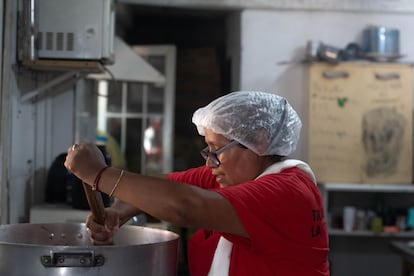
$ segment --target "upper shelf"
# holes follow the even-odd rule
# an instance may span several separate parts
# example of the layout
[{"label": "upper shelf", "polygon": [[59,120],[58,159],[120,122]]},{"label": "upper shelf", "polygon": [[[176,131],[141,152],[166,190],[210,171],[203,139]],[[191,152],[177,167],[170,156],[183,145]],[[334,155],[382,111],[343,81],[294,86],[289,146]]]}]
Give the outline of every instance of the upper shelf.
[{"label": "upper shelf", "polygon": [[410,183],[404,184],[368,184],[338,183],[319,183],[320,188],[324,189],[328,191],[332,191],[355,192],[390,192],[394,193],[403,192],[414,192],[414,185]]},{"label": "upper shelf", "polygon": [[44,59],[42,60],[23,60],[22,65],[27,68],[35,70],[54,71],[72,71],[70,70],[79,71],[95,72],[99,73],[104,71],[103,65],[97,61],[87,61],[65,60],[54,60]]}]

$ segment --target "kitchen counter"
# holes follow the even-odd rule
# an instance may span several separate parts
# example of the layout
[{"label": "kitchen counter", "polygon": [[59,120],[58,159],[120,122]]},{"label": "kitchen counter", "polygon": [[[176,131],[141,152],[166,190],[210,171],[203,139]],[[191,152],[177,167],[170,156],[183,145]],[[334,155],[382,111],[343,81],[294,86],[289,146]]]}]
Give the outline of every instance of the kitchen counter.
[{"label": "kitchen counter", "polygon": [[30,223],[85,223],[86,218],[90,211],[88,210],[83,210],[75,209],[68,205],[64,204],[42,204],[40,205],[32,206],[30,212]]},{"label": "kitchen counter", "polygon": [[[64,204],[42,204],[33,206],[30,211],[30,223],[84,223],[90,211],[86,210],[75,209],[68,205]],[[137,225],[166,230],[170,228],[169,224],[165,222],[148,222],[142,225],[142,221],[138,223],[131,219],[128,224]]]},{"label": "kitchen counter", "polygon": [[391,246],[396,253],[402,258],[402,272],[401,276],[408,276],[413,275],[410,273],[414,273],[414,242],[394,241],[392,243],[391,241]]}]

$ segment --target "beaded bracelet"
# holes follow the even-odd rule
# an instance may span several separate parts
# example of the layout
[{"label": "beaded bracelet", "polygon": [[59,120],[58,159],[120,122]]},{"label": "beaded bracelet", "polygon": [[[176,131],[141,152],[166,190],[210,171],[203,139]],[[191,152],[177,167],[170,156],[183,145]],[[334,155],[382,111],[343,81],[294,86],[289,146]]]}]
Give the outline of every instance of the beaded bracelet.
[{"label": "beaded bracelet", "polygon": [[124,173],[124,170],[122,169],[119,176],[118,175],[117,181],[116,181],[114,186],[112,190],[109,195],[109,197],[113,197],[112,196],[118,185],[119,184],[122,177]]},{"label": "beaded bracelet", "polygon": [[98,173],[94,181],[92,186],[92,190],[94,191],[98,190],[98,187],[101,176],[104,171],[110,167],[111,166],[107,166],[103,168],[98,172]]}]

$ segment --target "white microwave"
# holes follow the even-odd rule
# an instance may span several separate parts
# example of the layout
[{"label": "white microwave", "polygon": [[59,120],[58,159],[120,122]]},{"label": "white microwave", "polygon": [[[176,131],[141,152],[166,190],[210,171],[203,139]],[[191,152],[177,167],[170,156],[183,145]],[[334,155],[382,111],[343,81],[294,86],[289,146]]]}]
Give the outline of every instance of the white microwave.
[{"label": "white microwave", "polygon": [[115,13],[115,9],[113,0],[37,0],[34,7],[36,35],[35,44],[37,59],[57,59],[86,61],[93,60],[98,60],[104,64],[112,64],[114,60]]}]

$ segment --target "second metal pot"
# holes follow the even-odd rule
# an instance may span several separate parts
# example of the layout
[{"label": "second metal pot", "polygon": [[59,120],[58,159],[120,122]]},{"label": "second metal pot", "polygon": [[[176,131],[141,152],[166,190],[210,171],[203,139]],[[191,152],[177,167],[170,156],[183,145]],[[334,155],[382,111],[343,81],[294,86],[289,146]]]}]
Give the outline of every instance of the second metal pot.
[{"label": "second metal pot", "polygon": [[399,30],[394,28],[389,28],[381,26],[374,26],[366,28],[363,32],[362,45],[362,50],[365,55],[372,58],[377,59],[397,58],[400,54],[399,44],[400,36]]}]

